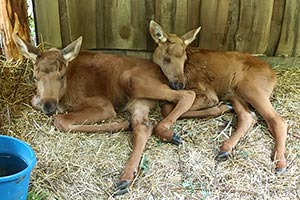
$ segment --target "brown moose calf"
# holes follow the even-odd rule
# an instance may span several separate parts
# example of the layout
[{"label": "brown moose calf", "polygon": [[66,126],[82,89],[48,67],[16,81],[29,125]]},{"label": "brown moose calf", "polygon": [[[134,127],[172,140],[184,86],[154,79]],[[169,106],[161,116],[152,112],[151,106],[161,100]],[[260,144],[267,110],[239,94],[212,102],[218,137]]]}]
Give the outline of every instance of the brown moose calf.
[{"label": "brown moose calf", "polygon": [[[248,54],[236,52],[219,52],[204,50],[197,48],[189,48],[188,45],[193,41],[201,28],[188,32],[181,37],[165,32],[156,22],[150,21],[150,34],[158,45],[153,55],[153,61],[160,66],[166,77],[167,77],[171,87],[175,89],[186,89],[194,91],[196,94],[195,102],[188,112],[181,117],[192,117],[203,116],[199,109],[205,108],[216,105],[220,99],[231,102],[234,110],[237,114],[238,122],[235,132],[229,139],[223,142],[218,157],[223,158],[228,157],[239,140],[247,131],[255,121],[249,109],[250,106],[256,109],[266,122],[275,140],[275,145],[273,158],[276,164],[276,172],[282,172],[286,170],[285,150],[285,146],[287,134],[287,125],[283,119],[278,115],[272,106],[269,99],[276,83],[276,76],[270,65]],[[172,110],[171,106],[164,111],[167,113]]]}]

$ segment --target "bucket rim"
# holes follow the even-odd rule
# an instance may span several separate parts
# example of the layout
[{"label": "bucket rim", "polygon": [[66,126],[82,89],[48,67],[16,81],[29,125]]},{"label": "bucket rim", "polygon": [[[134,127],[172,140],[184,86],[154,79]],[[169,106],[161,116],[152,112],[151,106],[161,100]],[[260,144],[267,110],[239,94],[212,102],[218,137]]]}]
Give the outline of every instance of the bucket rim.
[{"label": "bucket rim", "polygon": [[0,135],[0,138],[4,138],[13,140],[19,143],[22,143],[29,151],[31,155],[31,162],[29,163],[27,163],[27,167],[19,172],[11,175],[7,176],[0,177],[0,183],[5,182],[11,181],[17,179],[24,177],[28,174],[30,177],[30,174],[37,161],[36,156],[33,150],[28,143],[24,141],[14,137],[5,135]]}]

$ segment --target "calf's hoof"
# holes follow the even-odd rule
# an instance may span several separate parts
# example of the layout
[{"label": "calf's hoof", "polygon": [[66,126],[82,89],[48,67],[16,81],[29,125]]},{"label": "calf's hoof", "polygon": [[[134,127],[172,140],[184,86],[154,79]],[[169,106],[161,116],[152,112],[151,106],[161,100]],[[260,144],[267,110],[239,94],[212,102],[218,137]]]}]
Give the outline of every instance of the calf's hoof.
[{"label": "calf's hoof", "polygon": [[226,111],[230,112],[234,111],[232,104],[229,102],[228,102],[224,105],[226,105],[228,110]]},{"label": "calf's hoof", "polygon": [[113,196],[116,196],[125,194],[129,192],[129,188],[132,182],[133,181],[126,180],[125,180],[118,182],[116,185],[116,189],[114,193],[113,192]]},{"label": "calf's hoof", "polygon": [[284,160],[279,160],[281,161],[277,161],[276,164],[275,172],[276,174],[280,174],[285,172],[287,167],[286,166],[286,161]]},{"label": "calf's hoof", "polygon": [[176,144],[174,145],[178,145],[182,144],[182,140],[180,136],[181,135],[179,135],[175,133],[174,133],[172,137],[171,143]]},{"label": "calf's hoof", "polygon": [[129,124],[127,129],[125,130],[129,131],[133,131],[132,121],[131,123],[130,119],[128,123],[129,123]]},{"label": "calf's hoof", "polygon": [[231,155],[229,152],[225,151],[220,151],[217,157],[217,159],[222,160],[224,160],[228,159]]},{"label": "calf's hoof", "polygon": [[285,172],[286,170],[286,168],[276,168],[275,171],[276,174],[281,174]]}]

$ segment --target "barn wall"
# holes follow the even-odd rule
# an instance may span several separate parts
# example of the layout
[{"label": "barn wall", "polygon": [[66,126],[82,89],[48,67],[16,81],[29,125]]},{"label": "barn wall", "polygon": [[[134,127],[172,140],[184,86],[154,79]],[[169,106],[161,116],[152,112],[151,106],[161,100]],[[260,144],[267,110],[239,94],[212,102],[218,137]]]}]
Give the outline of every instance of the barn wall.
[{"label": "barn wall", "polygon": [[52,44],[57,47],[62,47],[82,35],[84,39],[84,48],[91,49],[118,49],[142,51],[152,51],[155,45],[148,32],[149,20],[154,19],[167,31],[180,35],[201,25],[202,29],[197,39],[192,45],[215,50],[235,50],[257,54],[299,56],[300,52],[300,0],[294,0],[173,0],[53,0],[34,0],[38,34],[39,40]]}]

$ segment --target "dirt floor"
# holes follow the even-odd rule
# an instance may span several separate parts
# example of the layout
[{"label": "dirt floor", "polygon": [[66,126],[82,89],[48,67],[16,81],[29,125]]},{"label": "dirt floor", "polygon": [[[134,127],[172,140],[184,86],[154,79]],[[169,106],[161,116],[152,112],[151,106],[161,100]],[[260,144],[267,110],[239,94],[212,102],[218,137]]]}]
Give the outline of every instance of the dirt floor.
[{"label": "dirt floor", "polygon": [[[35,151],[37,158],[37,164],[33,170],[30,186],[30,199],[69,199],[73,200],[116,199],[189,199],[205,199],[209,200],[222,199],[234,200],[261,199],[300,199],[300,127],[299,123],[300,103],[300,58],[263,58],[272,64],[278,75],[278,85],[272,98],[272,103],[280,115],[282,115],[289,125],[289,130],[286,155],[288,162],[288,170],[284,173],[277,176],[274,172],[274,164],[270,158],[274,143],[263,120],[259,117],[258,121],[251,130],[238,144],[231,159],[221,162],[215,159],[221,144],[234,130],[236,119],[235,114],[229,113],[216,118],[179,120],[174,127],[184,140],[183,146],[177,146],[162,142],[154,136],[150,138],[143,156],[140,172],[129,193],[122,196],[113,197],[114,185],[118,180],[131,151],[132,145],[132,133],[123,131],[115,134],[107,133],[96,133],[92,134],[78,133],[65,133],[55,130],[51,119],[30,107],[30,100],[34,91],[33,82],[31,76],[32,63],[13,63],[2,61],[0,65],[1,79],[0,126],[1,134],[14,136],[28,142]],[[155,122],[161,119],[158,109],[151,113],[151,120]],[[117,117],[122,120],[130,117],[126,112]]]}]

